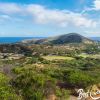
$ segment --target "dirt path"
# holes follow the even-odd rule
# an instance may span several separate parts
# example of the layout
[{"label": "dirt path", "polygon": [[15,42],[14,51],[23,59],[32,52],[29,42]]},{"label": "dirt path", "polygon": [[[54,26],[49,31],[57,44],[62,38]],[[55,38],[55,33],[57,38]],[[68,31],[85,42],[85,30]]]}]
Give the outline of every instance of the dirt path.
[{"label": "dirt path", "polygon": [[69,99],[70,100],[77,100],[77,97],[76,97],[72,95],[71,95]]}]

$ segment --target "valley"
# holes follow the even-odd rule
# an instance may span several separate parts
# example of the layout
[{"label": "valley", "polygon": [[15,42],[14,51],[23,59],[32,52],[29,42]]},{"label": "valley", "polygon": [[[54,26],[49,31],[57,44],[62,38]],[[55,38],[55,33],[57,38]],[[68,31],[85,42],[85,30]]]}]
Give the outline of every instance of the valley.
[{"label": "valley", "polygon": [[[0,44],[0,100],[9,100],[21,100],[73,100],[77,100],[79,94],[77,93],[78,89],[83,89],[86,91],[95,92],[100,89],[100,42],[96,42],[87,38],[84,37],[78,34],[71,33],[71,34],[59,36],[57,37],[35,40],[24,40],[17,43],[11,44]],[[83,100],[85,100],[84,97]]]}]

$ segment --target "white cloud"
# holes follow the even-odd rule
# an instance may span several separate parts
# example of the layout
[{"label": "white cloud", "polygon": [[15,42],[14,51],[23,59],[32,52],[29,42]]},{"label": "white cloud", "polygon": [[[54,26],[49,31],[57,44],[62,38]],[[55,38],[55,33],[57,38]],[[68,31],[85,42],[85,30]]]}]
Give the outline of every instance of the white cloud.
[{"label": "white cloud", "polygon": [[100,0],[93,0],[93,5],[92,3],[91,7],[85,7],[85,8],[82,13],[84,13],[90,11],[99,11],[100,9]]},{"label": "white cloud", "polygon": [[27,6],[27,11],[34,16],[33,17],[33,18],[36,22],[41,23],[50,23],[57,24],[63,26],[67,26],[65,25],[72,24],[78,26],[90,27],[94,26],[92,27],[96,26],[96,22],[92,21],[92,20],[85,17],[81,14],[72,12],[67,10],[59,10],[55,9],[51,10],[39,5],[36,5],[32,4]]},{"label": "white cloud", "polygon": [[100,0],[95,0],[94,3],[94,10],[100,10]]},{"label": "white cloud", "polygon": [[14,3],[0,3],[0,12],[7,13],[7,14],[10,13],[15,13],[20,12],[21,9],[19,5]]},{"label": "white cloud", "polygon": [[33,4],[21,5],[13,3],[0,3],[0,12],[5,13],[9,15],[10,14],[19,14],[23,13],[28,16],[32,16],[33,17],[33,21],[34,21],[41,24],[52,24],[64,27],[68,26],[66,25],[71,25],[85,27],[95,27],[97,23],[91,19],[89,19],[83,15],[79,13],[75,13],[67,10],[49,9],[48,9],[45,7],[37,4]]}]

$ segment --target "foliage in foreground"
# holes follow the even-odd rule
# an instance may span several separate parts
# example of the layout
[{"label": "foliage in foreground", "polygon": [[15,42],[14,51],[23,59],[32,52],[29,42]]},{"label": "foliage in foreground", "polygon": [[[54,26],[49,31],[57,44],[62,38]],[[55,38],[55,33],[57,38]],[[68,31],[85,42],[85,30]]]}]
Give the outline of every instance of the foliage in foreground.
[{"label": "foliage in foreground", "polygon": [[9,84],[9,78],[7,76],[0,72],[0,100],[9,100],[7,99],[12,100],[21,100],[21,98],[17,96],[17,95],[14,90]]},{"label": "foliage in foreground", "polygon": [[53,96],[54,98],[54,95],[56,99],[57,98],[65,100],[69,97],[69,91],[65,89],[60,89],[56,84],[56,79],[45,73],[44,72],[44,71],[38,69],[37,71],[34,67],[32,68],[29,67],[29,68],[22,67],[21,69],[20,67],[18,68],[13,69],[13,72],[17,74],[17,78],[13,81],[14,83],[15,88],[16,86],[16,90],[20,91],[20,92],[23,96],[25,100],[41,100],[41,97],[44,100],[44,99],[51,98]]}]

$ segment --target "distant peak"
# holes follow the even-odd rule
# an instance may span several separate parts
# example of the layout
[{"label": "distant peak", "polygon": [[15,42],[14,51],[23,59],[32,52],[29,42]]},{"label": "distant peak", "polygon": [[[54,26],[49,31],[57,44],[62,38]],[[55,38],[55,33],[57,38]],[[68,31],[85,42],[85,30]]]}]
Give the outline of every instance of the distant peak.
[{"label": "distant peak", "polygon": [[81,35],[77,33],[71,32],[73,33],[64,34],[59,36],[53,37],[42,39],[36,40],[38,41],[34,40],[36,41],[33,40],[33,43],[36,44],[61,44],[74,43],[89,43],[87,44],[92,43],[93,43],[93,41],[89,39],[88,38]]}]

